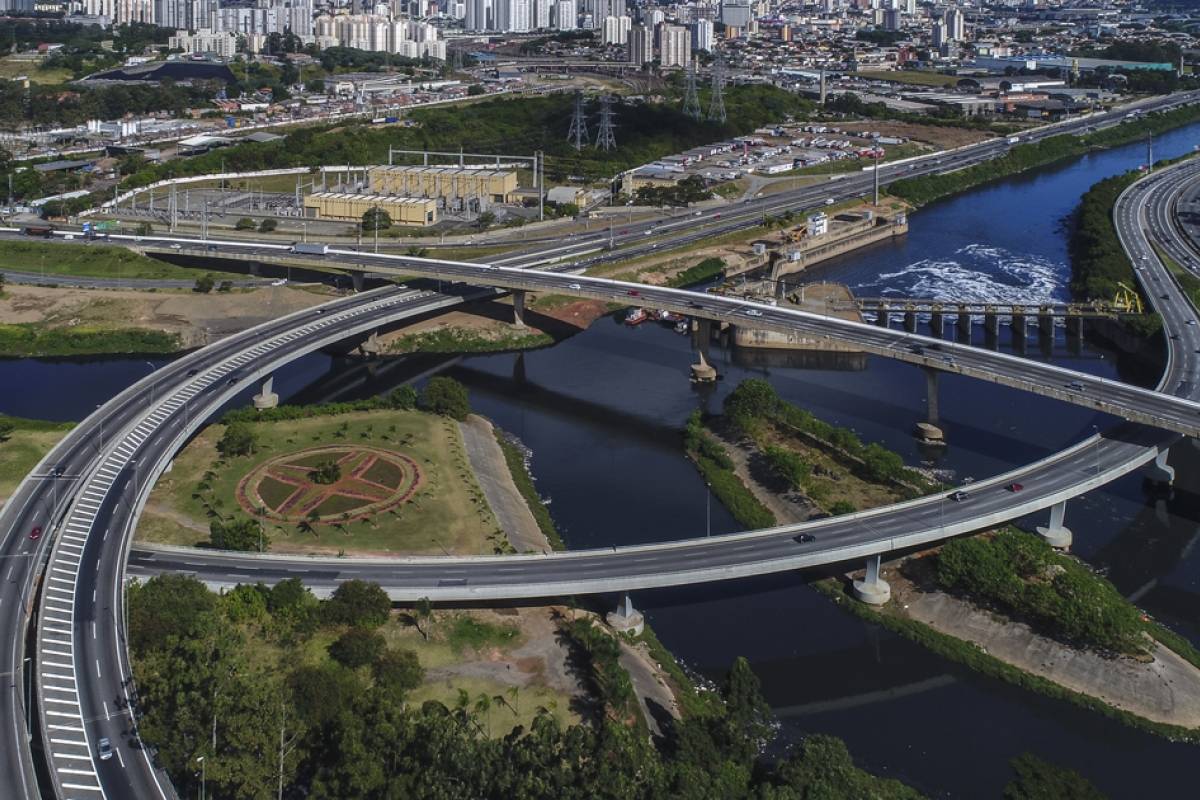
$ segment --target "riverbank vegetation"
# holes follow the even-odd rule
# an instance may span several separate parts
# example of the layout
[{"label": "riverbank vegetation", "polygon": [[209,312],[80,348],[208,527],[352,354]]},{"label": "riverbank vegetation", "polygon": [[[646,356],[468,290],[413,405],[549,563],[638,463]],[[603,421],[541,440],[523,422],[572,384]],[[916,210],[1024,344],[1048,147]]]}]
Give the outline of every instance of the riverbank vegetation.
[{"label": "riverbank vegetation", "polygon": [[546,333],[531,331],[506,331],[496,335],[458,328],[448,327],[430,331],[403,335],[386,344],[386,351],[391,354],[424,353],[482,353],[532,349],[551,345],[555,343],[554,337]]},{"label": "riverbank vegetation", "polygon": [[1128,172],[1101,180],[1092,186],[1081,196],[1069,240],[1072,276],[1071,289],[1073,296],[1089,299],[1111,300],[1120,289],[1122,284],[1140,292],[1129,258],[1122,246],[1112,219],[1113,210],[1117,199],[1122,192],[1138,179],[1139,173]]},{"label": "riverbank vegetation", "polygon": [[774,516],[755,496],[735,472],[733,463],[721,444],[705,428],[699,411],[695,411],[689,418],[684,433],[684,443],[687,454],[695,464],[712,492],[740,524],[749,529],[773,527],[777,522]]},{"label": "riverbank vegetation", "polygon": [[890,184],[887,191],[912,203],[918,207],[985,183],[1086,153],[1093,150],[1126,144],[1143,138],[1150,133],[1156,134],[1200,120],[1200,107],[1187,106],[1173,110],[1144,115],[1135,122],[1129,122],[1080,136],[1068,135],[1053,136],[1035,143],[1016,144],[1007,155],[955,171],[904,179]]},{"label": "riverbank vegetation", "polygon": [[[331,600],[318,601],[294,578],[271,588],[245,585],[219,596],[188,576],[163,576],[129,590],[131,645],[142,713],[139,729],[184,796],[199,791],[196,758],[204,757],[206,789],[219,800],[274,796],[281,784],[285,794],[321,798],[493,798],[635,800],[668,797],[776,798],[869,797],[879,800],[914,800],[922,795],[895,780],[879,779],[855,767],[843,743],[829,736],[810,736],[777,760],[761,754],[772,736],[769,713],[756,678],[744,660],[737,660],[705,715],[689,715],[671,727],[657,745],[627,718],[608,709],[581,719],[562,713],[552,694],[451,677],[437,699],[426,693],[443,683],[430,673],[453,673],[454,665],[495,651],[503,658],[526,639],[503,623],[474,618],[479,612],[390,612],[387,598],[377,586],[353,581],[342,585]],[[615,686],[625,685],[605,655],[600,674]],[[450,639],[460,627],[466,631],[457,654]],[[616,645],[611,635],[597,629],[590,637]],[[419,615],[428,640],[414,629]]]},{"label": "riverbank vegetation", "polygon": [[792,448],[792,439],[801,445],[813,445],[840,461],[842,466],[863,480],[890,486],[899,499],[910,499],[938,488],[920,472],[906,467],[901,456],[877,443],[864,444],[852,430],[824,422],[809,412],[783,400],[766,380],[746,379],[724,400],[724,415],[731,425],[756,443],[763,451],[773,470],[796,488],[801,489],[819,503],[828,499],[834,490],[831,480],[821,480],[821,465],[805,459]]},{"label": "riverbank vegetation", "polygon": [[532,514],[540,530],[554,550],[560,551],[568,549],[555,525],[549,509],[538,493],[531,473],[528,468],[526,452],[507,434],[494,426],[494,433],[516,487]]},{"label": "riverbank vegetation", "polygon": [[[125,280],[158,280],[165,279],[194,281],[202,271],[167,263],[123,247],[93,243],[85,247],[64,243],[6,241],[0,252],[0,269],[45,276],[45,284],[54,284],[54,276],[71,276]],[[223,277],[244,277],[205,268],[204,272]]]},{"label": "riverbank vegetation", "polygon": [[110,329],[80,325],[72,327],[49,327],[34,323],[17,323],[13,324],[0,324],[0,357],[44,357],[117,354],[164,354],[177,352],[181,346],[178,335],[152,330],[126,328]]}]

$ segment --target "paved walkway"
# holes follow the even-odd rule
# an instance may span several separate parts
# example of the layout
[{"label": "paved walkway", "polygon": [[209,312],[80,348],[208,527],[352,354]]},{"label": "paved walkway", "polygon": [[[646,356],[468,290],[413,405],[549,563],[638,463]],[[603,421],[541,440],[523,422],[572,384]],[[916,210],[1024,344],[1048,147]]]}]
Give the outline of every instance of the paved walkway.
[{"label": "paved walkway", "polygon": [[495,439],[492,423],[476,415],[469,415],[466,421],[459,423],[464,443],[472,468],[490,506],[514,549],[519,553],[532,552],[548,553],[552,549],[514,483],[503,453]]},{"label": "paved walkway", "polygon": [[1160,645],[1155,646],[1152,662],[1144,663],[1132,658],[1108,658],[1093,651],[1070,648],[1035,633],[1027,625],[1002,618],[940,592],[926,592],[903,598],[908,615],[942,632],[979,645],[984,652],[1074,691],[1098,698],[1110,705],[1154,721],[1191,728],[1200,727],[1200,671],[1172,651]]},{"label": "paved walkway", "polygon": [[[660,723],[663,712],[676,720],[680,718],[680,713],[675,696],[666,684],[657,665],[649,654],[645,644],[641,643],[631,645],[622,641],[620,647],[619,663],[630,676],[640,709],[652,734],[661,736],[664,732]],[[655,709],[650,708],[651,703],[655,705]]]}]

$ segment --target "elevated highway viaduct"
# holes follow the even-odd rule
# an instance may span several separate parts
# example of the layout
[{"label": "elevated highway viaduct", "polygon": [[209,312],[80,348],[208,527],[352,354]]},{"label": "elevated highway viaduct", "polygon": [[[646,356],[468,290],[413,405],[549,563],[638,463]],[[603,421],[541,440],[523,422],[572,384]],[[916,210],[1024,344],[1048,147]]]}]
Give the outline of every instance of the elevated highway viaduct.
[{"label": "elevated highway viaduct", "polygon": [[[120,394],[67,436],[20,487],[0,514],[1,545],[11,568],[0,592],[3,656],[16,677],[33,658],[40,731],[53,791],[61,797],[172,797],[171,787],[139,744],[133,719],[121,595],[132,528],[151,485],[193,431],[248,384],[318,347],[461,299],[389,287],[285,318],[194,352]],[[975,485],[970,503],[947,503],[944,494],[860,515],[812,523],[817,541],[801,545],[793,540],[799,526],[638,548],[505,559],[523,578],[516,582],[491,559],[407,559],[395,562],[355,562],[355,577],[375,574],[395,598],[471,599],[538,597],[584,592],[611,592],[723,579],[864,558],[980,528],[1062,502],[1158,457],[1178,436],[1137,424],[1128,424],[1021,470]],[[1012,356],[991,361],[942,343],[955,362],[932,365],[937,368],[1046,384],[1080,381],[1089,407],[1112,409],[1182,433],[1195,433],[1197,404],[1038,364],[1030,373]],[[868,342],[870,351],[924,365],[909,345],[933,340],[869,326],[841,327],[819,317],[717,298],[692,296],[663,290],[661,296],[639,300],[701,316],[784,330],[795,328]],[[1149,253],[1138,274],[1142,282],[1165,282],[1164,324],[1174,344],[1162,389],[1190,398],[1198,343],[1189,307],[1154,256],[1140,227],[1121,231],[1134,258]],[[643,287],[553,273],[519,275],[520,271],[438,261],[428,271],[452,279],[618,300]],[[20,681],[0,693],[1,783],[20,798],[37,794]],[[285,571],[287,559],[214,556],[216,568],[188,568],[218,585],[232,582],[231,571],[272,582]],[[1169,193],[1153,189],[1174,172],[1153,176],[1121,198],[1137,219]],[[305,560],[296,566],[318,590],[352,574],[347,564]],[[103,763],[94,757],[95,742],[102,736],[112,739],[117,757]],[[37,601],[35,650],[26,652],[24,629]],[[1003,491],[1004,481],[1023,480],[1030,488],[1017,496]],[[34,543],[27,537],[32,525],[43,525],[49,534]],[[134,557],[146,572],[171,566],[150,567],[144,555]],[[365,253],[333,254],[360,263]],[[415,261],[392,268],[412,275]]]}]

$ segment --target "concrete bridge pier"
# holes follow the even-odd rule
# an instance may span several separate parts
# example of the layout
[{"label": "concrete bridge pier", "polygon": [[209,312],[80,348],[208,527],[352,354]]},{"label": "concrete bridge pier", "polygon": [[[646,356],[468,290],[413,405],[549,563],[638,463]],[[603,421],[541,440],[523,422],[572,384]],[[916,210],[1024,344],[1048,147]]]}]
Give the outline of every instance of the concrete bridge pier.
[{"label": "concrete bridge pier", "polygon": [[890,323],[890,306],[886,303],[880,303],[877,310],[877,316],[876,323],[879,327],[888,328]]},{"label": "concrete bridge pier", "polygon": [[1062,501],[1050,507],[1050,517],[1048,525],[1036,527],[1037,532],[1045,542],[1056,548],[1065,549],[1072,544],[1072,532],[1064,526],[1065,511],[1066,501]]},{"label": "concrete bridge pier", "polygon": [[932,335],[938,338],[944,338],[944,315],[940,306],[936,306],[931,314],[930,326]]},{"label": "concrete bridge pier", "polygon": [[523,290],[514,290],[512,294],[514,314],[514,324],[519,327],[525,327],[525,312],[526,292]]},{"label": "concrete bridge pier", "polygon": [[939,371],[931,368],[922,368],[925,374],[927,386],[927,417],[926,421],[930,424],[935,426],[939,424]]},{"label": "concrete bridge pier", "polygon": [[278,394],[273,391],[273,376],[269,376],[262,382],[260,393],[253,397],[253,403],[256,409],[262,410],[276,407],[279,403],[279,399]]},{"label": "concrete bridge pier", "polygon": [[366,339],[359,344],[359,351],[364,357],[368,357],[378,355],[382,349],[379,343],[377,331],[372,331]]},{"label": "concrete bridge pier", "polygon": [[1046,338],[1053,339],[1054,333],[1054,320],[1053,316],[1047,313],[1042,313],[1038,315],[1038,330],[1040,338]]},{"label": "concrete bridge pier", "polygon": [[959,340],[964,340],[969,342],[971,335],[971,316],[970,312],[966,307],[960,306],[958,311],[957,324],[957,335]]},{"label": "concrete bridge pier", "polygon": [[912,333],[916,333],[917,323],[917,315],[916,311],[912,309],[907,309],[904,314],[904,327],[907,332]]},{"label": "concrete bridge pier", "polygon": [[1027,317],[1022,313],[1012,313],[1011,320],[1012,335],[1014,346],[1023,351],[1025,343],[1027,328]]},{"label": "concrete bridge pier", "polygon": [[362,292],[364,287],[364,273],[360,271],[350,271],[350,275],[354,292]]},{"label": "concrete bridge pier", "polygon": [[1145,477],[1152,482],[1160,484],[1164,484],[1168,485],[1172,484],[1175,476],[1175,470],[1167,462],[1169,454],[1169,449],[1165,449],[1160,451],[1153,462],[1147,465],[1144,469]]},{"label": "concrete bridge pier", "polygon": [[610,627],[619,633],[631,633],[639,636],[644,630],[644,616],[634,608],[630,595],[626,592],[622,594],[616,610],[606,615],[606,620]]},{"label": "concrete bridge pier", "polygon": [[696,347],[700,354],[707,356],[712,335],[712,321],[706,318],[695,318],[695,341]]},{"label": "concrete bridge pier", "polygon": [[1068,341],[1073,343],[1082,340],[1083,336],[1084,319],[1082,315],[1073,315],[1066,318],[1065,323]]},{"label": "concrete bridge pier", "polygon": [[985,309],[984,320],[984,328],[986,336],[990,339],[994,339],[998,337],[999,329],[999,317],[994,307],[988,307]]},{"label": "concrete bridge pier", "polygon": [[866,571],[863,579],[853,581],[852,588],[854,596],[862,602],[873,605],[884,605],[890,598],[890,585],[880,577],[881,567],[881,555],[875,555],[868,558],[866,565]]}]

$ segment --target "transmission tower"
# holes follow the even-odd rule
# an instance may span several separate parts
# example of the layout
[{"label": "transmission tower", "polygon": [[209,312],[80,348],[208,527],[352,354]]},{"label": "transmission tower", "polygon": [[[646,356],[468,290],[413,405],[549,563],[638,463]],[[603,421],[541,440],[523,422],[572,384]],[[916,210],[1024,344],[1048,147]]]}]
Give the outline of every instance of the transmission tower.
[{"label": "transmission tower", "polygon": [[724,124],[727,118],[723,100],[724,66],[723,62],[719,59],[713,63],[711,91],[711,99],[708,114],[708,120]]},{"label": "transmission tower", "polygon": [[612,108],[613,99],[609,96],[603,96],[601,102],[599,128],[596,141],[597,148],[608,151],[616,148],[615,129],[615,113]]},{"label": "transmission tower", "polygon": [[584,100],[582,92],[576,92],[573,116],[567,138],[577,151],[581,150],[589,138],[584,107]]},{"label": "transmission tower", "polygon": [[686,78],[686,91],[682,110],[684,114],[697,121],[701,119],[702,115],[697,88],[696,75],[696,64],[694,60],[688,66]]}]

